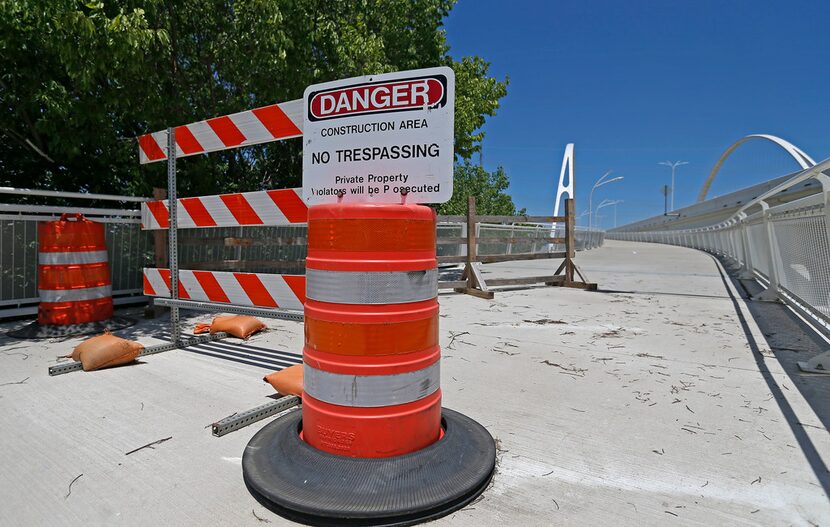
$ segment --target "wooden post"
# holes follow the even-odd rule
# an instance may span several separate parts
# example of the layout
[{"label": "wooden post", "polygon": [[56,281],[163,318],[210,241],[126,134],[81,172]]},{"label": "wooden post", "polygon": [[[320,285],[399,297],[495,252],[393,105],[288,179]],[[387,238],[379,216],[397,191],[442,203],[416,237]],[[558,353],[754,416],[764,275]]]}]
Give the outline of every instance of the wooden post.
[{"label": "wooden post", "polygon": [[565,282],[569,285],[574,282],[574,265],[572,260],[575,256],[575,234],[574,230],[575,222],[574,199],[570,198],[565,200],[565,213],[566,217],[565,228],[565,243],[566,255]]},{"label": "wooden post", "polygon": [[476,265],[477,255],[476,222],[476,201],[474,196],[468,196],[467,225],[467,233],[466,237],[467,253],[465,267],[462,277],[467,282],[466,287],[454,289],[455,291],[472,295],[480,298],[491,299],[494,297],[494,293],[488,289],[485,281]]},{"label": "wooden post", "polygon": [[[560,281],[545,281],[546,285],[559,286],[584,289],[589,290],[597,290],[597,284],[588,281],[573,260],[576,252],[575,229],[576,224],[575,215],[575,203],[573,199],[566,199],[565,204],[565,257],[555,273],[555,276],[560,277]],[[578,275],[579,280],[576,279]]]},{"label": "wooden post", "polygon": [[[467,224],[467,259],[466,266],[469,268],[476,261],[477,251],[476,226],[476,201],[474,196],[469,196],[468,199]],[[468,273],[468,287],[472,287],[473,279],[472,275]]]}]

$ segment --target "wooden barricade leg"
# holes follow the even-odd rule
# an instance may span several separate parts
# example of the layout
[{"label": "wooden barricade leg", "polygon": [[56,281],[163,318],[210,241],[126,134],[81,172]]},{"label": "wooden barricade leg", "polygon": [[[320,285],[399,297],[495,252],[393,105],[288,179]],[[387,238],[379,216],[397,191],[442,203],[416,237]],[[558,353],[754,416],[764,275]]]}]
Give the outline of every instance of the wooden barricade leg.
[{"label": "wooden barricade leg", "polygon": [[[564,271],[564,279],[556,282],[547,282],[547,285],[551,285],[592,290],[597,290],[597,284],[588,281],[573,261],[576,252],[575,231],[575,203],[573,199],[567,199],[565,202],[565,258],[555,273],[557,276]],[[578,275],[579,280],[575,280]]]},{"label": "wooden barricade leg", "polygon": [[464,271],[462,275],[462,279],[467,281],[466,287],[460,288],[456,288],[455,291],[486,299],[490,299],[494,298],[494,293],[488,289],[487,285],[479,269],[476,264],[477,252],[476,227],[476,202],[474,196],[469,196],[468,201],[467,224],[467,254]]}]

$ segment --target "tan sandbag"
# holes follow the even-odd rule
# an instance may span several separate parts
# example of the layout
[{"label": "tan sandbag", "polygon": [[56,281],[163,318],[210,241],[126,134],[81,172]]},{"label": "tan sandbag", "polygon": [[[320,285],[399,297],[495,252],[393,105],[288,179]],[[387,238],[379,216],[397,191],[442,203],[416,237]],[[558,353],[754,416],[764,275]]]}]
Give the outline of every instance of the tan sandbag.
[{"label": "tan sandbag", "polygon": [[108,330],[105,333],[99,336],[88,339],[77,345],[69,355],[66,355],[67,358],[70,358],[74,361],[80,361],[80,352],[85,349],[95,349],[111,341],[109,339],[105,339],[102,337],[113,337]]},{"label": "tan sandbag", "polygon": [[85,372],[124,364],[134,361],[144,347],[140,343],[124,339],[109,334],[105,334],[87,340],[77,346],[73,352],[73,357],[77,351],[77,355]]},{"label": "tan sandbag", "polygon": [[268,383],[279,393],[283,395],[294,395],[301,396],[303,392],[303,365],[299,364],[284,369],[265,376],[263,380]]},{"label": "tan sandbag", "polygon": [[[210,324],[197,323],[195,331],[215,333],[217,331],[213,329],[213,324],[218,324],[222,325],[230,323],[233,319],[237,319],[238,315],[227,315],[223,316],[219,316],[215,317]],[[207,331],[205,331],[205,327],[207,327]]]},{"label": "tan sandbag", "polygon": [[265,324],[252,316],[238,315],[236,316],[223,316],[214,318],[212,325],[211,323],[210,333],[225,332],[238,338],[247,339],[253,334],[265,328]]}]

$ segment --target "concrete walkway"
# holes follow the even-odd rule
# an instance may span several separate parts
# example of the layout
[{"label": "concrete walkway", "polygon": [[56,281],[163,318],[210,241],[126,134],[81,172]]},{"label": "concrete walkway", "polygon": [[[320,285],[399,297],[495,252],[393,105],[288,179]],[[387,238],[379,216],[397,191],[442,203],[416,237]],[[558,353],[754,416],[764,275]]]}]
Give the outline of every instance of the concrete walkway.
[{"label": "concrete walkway", "polygon": [[[539,525],[829,525],[830,440],[823,417],[830,402],[806,399],[798,383],[827,383],[830,379],[792,375],[781,366],[736,288],[710,256],[691,249],[610,241],[604,248],[578,255],[577,261],[603,291],[597,292],[542,287],[499,292],[493,302],[455,294],[441,295],[442,377],[445,405],[479,420],[498,439],[498,473],[483,498],[434,525],[534,526]],[[139,365],[92,373],[74,373],[49,379],[45,369],[78,341],[26,343],[0,337],[0,501],[0,525],[264,525],[289,525],[251,499],[242,482],[240,457],[246,444],[262,423],[216,439],[205,426],[226,415],[261,404],[272,391],[259,380],[265,370],[180,350],[148,357]],[[252,338],[251,346],[300,353],[303,329],[296,323],[273,321],[269,332]],[[494,276],[549,275],[551,262],[533,261],[488,265],[485,273]],[[143,322],[130,332],[148,345],[162,331],[163,321]],[[167,436],[173,439],[127,456],[128,451]]]}]

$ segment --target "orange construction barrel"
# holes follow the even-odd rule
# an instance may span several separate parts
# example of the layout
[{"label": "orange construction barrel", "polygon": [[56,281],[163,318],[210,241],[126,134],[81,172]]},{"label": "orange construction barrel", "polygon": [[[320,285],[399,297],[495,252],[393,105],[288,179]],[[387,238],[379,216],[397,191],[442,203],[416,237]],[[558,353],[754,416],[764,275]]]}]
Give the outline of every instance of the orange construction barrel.
[{"label": "orange construction barrel", "polygon": [[419,450],[439,440],[441,429],[440,350],[438,342],[436,219],[433,209],[419,205],[381,204],[321,204],[309,208],[305,319],[303,418],[303,439],[313,447],[334,454],[353,457],[374,458],[395,456]]},{"label": "orange construction barrel", "polygon": [[89,323],[110,319],[113,313],[110,273],[103,224],[86,219],[82,214],[63,214],[58,221],[42,222],[38,224],[38,288],[40,300],[37,322],[41,325],[65,325]]},{"label": "orange construction barrel", "polygon": [[242,460],[243,479],[251,494],[267,508],[289,519],[309,525],[342,526],[366,525],[403,526],[434,519],[466,506],[485,490],[495,470],[496,444],[488,431],[473,419],[441,405],[435,214],[430,208],[417,205],[352,203],[315,205],[309,208],[302,411],[286,413],[259,430],[247,445]]}]

